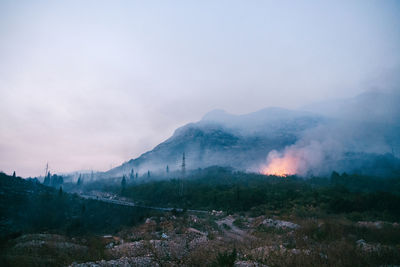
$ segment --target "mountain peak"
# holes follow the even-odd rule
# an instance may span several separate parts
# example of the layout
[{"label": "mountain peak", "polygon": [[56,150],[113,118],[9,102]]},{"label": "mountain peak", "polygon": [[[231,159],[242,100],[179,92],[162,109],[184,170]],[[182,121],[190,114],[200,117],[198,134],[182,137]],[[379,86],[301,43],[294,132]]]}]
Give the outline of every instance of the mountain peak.
[{"label": "mountain peak", "polygon": [[215,109],[208,112],[202,117],[201,121],[220,121],[225,119],[228,117],[233,116],[225,111],[226,110],[220,109]]},{"label": "mountain peak", "polygon": [[199,123],[202,125],[212,123],[216,123],[229,128],[239,129],[246,130],[260,130],[257,128],[261,127],[263,128],[273,122],[280,121],[289,120],[300,117],[305,116],[311,117],[315,115],[308,112],[291,110],[283,108],[277,107],[267,107],[254,112],[243,114],[231,114],[221,109],[216,109],[209,112],[205,114]]}]

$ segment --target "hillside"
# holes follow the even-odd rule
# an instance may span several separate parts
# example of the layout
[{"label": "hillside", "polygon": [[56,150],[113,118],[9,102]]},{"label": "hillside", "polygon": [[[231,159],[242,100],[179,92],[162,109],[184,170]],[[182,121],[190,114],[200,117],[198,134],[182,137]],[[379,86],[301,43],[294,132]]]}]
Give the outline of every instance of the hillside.
[{"label": "hillside", "polygon": [[19,177],[12,177],[0,172],[0,244],[12,236],[17,236],[26,233],[42,231],[52,231],[56,230],[61,233],[76,234],[85,233],[85,234],[111,232],[116,230],[125,225],[132,225],[140,220],[145,215],[147,211],[134,208],[122,207],[116,208],[110,205],[95,201],[86,200],[75,194],[69,194],[60,189],[55,189],[41,184],[34,180],[26,180]]},{"label": "hillside", "polygon": [[389,175],[397,175],[400,171],[400,162],[396,156],[400,150],[400,139],[398,134],[400,127],[399,109],[397,103],[398,95],[375,92],[367,92],[352,98],[311,104],[298,110],[290,110],[276,107],[266,108],[252,113],[240,115],[230,114],[222,110],[214,110],[206,114],[200,121],[178,128],[171,137],[139,157],[128,161],[102,175],[104,177],[112,177],[128,175],[132,169],[141,176],[148,172],[164,174],[167,164],[172,171],[179,170],[184,152],[186,156],[186,169],[203,168],[216,165],[247,171],[260,172],[267,162],[267,157],[271,151],[278,151],[278,155],[284,158],[287,153],[295,154],[300,165],[296,173],[303,176],[328,175],[333,171],[384,176]]},{"label": "hillside", "polygon": [[163,171],[168,164],[171,170],[180,168],[182,153],[186,153],[186,163],[189,169],[195,169],[215,165],[230,167],[243,170],[256,170],[265,161],[269,151],[281,149],[296,142],[304,131],[315,127],[325,121],[322,117],[306,112],[300,112],[277,108],[270,108],[243,115],[233,115],[220,110],[213,111],[207,114],[198,122],[188,124],[176,130],[172,137],[158,145],[154,149],[107,172],[106,175],[115,176],[129,173],[133,169],[143,174],[148,170]]}]

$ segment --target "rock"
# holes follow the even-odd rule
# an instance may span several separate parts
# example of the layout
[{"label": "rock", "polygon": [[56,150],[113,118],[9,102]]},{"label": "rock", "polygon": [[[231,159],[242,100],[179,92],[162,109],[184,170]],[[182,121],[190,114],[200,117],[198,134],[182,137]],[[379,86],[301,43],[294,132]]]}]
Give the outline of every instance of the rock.
[{"label": "rock", "polygon": [[358,240],[357,239],[356,243],[358,246],[362,246],[366,244],[366,241],[362,239]]},{"label": "rock", "polygon": [[301,250],[294,248],[290,250],[291,253],[297,255],[301,253]]},{"label": "rock", "polygon": [[206,234],[194,228],[189,227],[188,229],[187,227],[187,232],[189,233],[193,233],[199,235],[204,235]]},{"label": "rock", "polygon": [[196,223],[200,221],[198,217],[194,215],[190,215],[189,217],[191,221]]},{"label": "rock", "polygon": [[219,211],[213,210],[211,211],[211,215],[216,216],[222,216],[223,215],[223,211]]},{"label": "rock", "polygon": [[265,219],[262,223],[264,225],[270,227],[281,228],[286,229],[284,228],[292,229],[296,229],[300,227],[299,225],[291,222],[278,220],[269,219]]},{"label": "rock", "polygon": [[161,237],[164,239],[168,239],[169,237],[167,234],[163,233],[162,233]]},{"label": "rock", "polygon": [[359,221],[358,223],[357,221],[357,226],[369,228],[373,228],[380,229],[382,228],[384,224],[386,224],[385,222],[379,221],[374,222],[370,221]]},{"label": "rock", "polygon": [[132,257],[134,258],[123,257],[115,260],[111,260],[107,261],[103,260],[94,262],[79,263],[79,264],[74,262],[69,266],[78,267],[114,267],[121,266],[125,267],[132,266],[145,266],[143,267],[150,266],[158,266],[160,265],[151,258],[149,257],[144,256],[146,257]]},{"label": "rock", "polygon": [[319,256],[324,259],[328,259],[328,256],[327,255],[323,253],[319,253]]},{"label": "rock", "polygon": [[269,267],[266,265],[262,264],[252,261],[236,261],[234,264],[235,267]]},{"label": "rock", "polygon": [[153,220],[149,218],[147,218],[145,222],[145,224],[155,224],[157,223]]},{"label": "rock", "polygon": [[114,242],[111,242],[105,246],[107,247],[105,248],[109,249],[113,247],[114,247]]},{"label": "rock", "polygon": [[127,242],[123,244],[115,246],[111,249],[110,248],[110,253],[115,257],[119,257],[126,256],[131,257],[144,256],[146,253],[145,245],[145,241],[141,240],[142,241],[131,242]]},{"label": "rock", "polygon": [[361,239],[356,241],[357,246],[363,250],[363,251],[368,252],[376,252],[382,249],[380,244],[368,244],[365,240]]}]

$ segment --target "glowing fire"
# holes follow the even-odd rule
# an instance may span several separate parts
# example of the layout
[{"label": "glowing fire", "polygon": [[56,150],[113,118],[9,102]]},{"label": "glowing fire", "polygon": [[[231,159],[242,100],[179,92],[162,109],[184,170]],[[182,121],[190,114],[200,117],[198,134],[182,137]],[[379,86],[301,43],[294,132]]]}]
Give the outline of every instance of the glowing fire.
[{"label": "glowing fire", "polygon": [[272,151],[268,156],[267,162],[268,162],[267,166],[264,167],[261,172],[266,175],[272,175],[284,177],[291,175],[296,175],[299,163],[299,162],[298,158],[293,155],[291,155],[287,153],[283,156],[279,155],[276,151]]}]

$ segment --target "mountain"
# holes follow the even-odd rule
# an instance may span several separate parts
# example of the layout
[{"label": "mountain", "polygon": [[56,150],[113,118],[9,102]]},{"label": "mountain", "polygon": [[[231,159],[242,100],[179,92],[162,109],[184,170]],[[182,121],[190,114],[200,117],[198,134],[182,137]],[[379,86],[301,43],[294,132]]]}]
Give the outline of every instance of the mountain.
[{"label": "mountain", "polygon": [[269,152],[274,149],[281,149],[296,142],[303,131],[310,129],[324,122],[324,117],[308,112],[288,110],[274,107],[243,115],[234,115],[221,110],[215,110],[208,113],[198,122],[189,124],[177,129],[171,137],[157,146],[152,150],[143,154],[139,157],[131,160],[105,173],[106,176],[115,176],[129,173],[132,168],[142,174],[151,171],[164,171],[167,164],[171,170],[179,170],[184,151],[186,156],[186,165],[188,169],[195,169],[215,165],[231,167],[242,170],[257,170],[260,164],[264,163]]},{"label": "mountain", "polygon": [[214,110],[206,114],[200,121],[178,128],[170,138],[158,145],[154,149],[107,172],[102,176],[113,177],[127,174],[133,169],[141,175],[148,172],[165,173],[166,165],[172,171],[179,170],[182,162],[182,153],[186,154],[186,169],[195,169],[216,165],[233,168],[238,170],[257,171],[266,163],[267,157],[272,150],[278,150],[281,156],[296,155],[300,175],[328,175],[334,170],[344,172],[383,175],[397,173],[400,168],[400,164],[396,157],[400,148],[400,102],[400,95],[376,92],[367,92],[349,99],[334,100],[311,104],[298,110],[291,110],[274,107],[266,108],[252,113],[240,115],[230,114],[222,110]]}]

